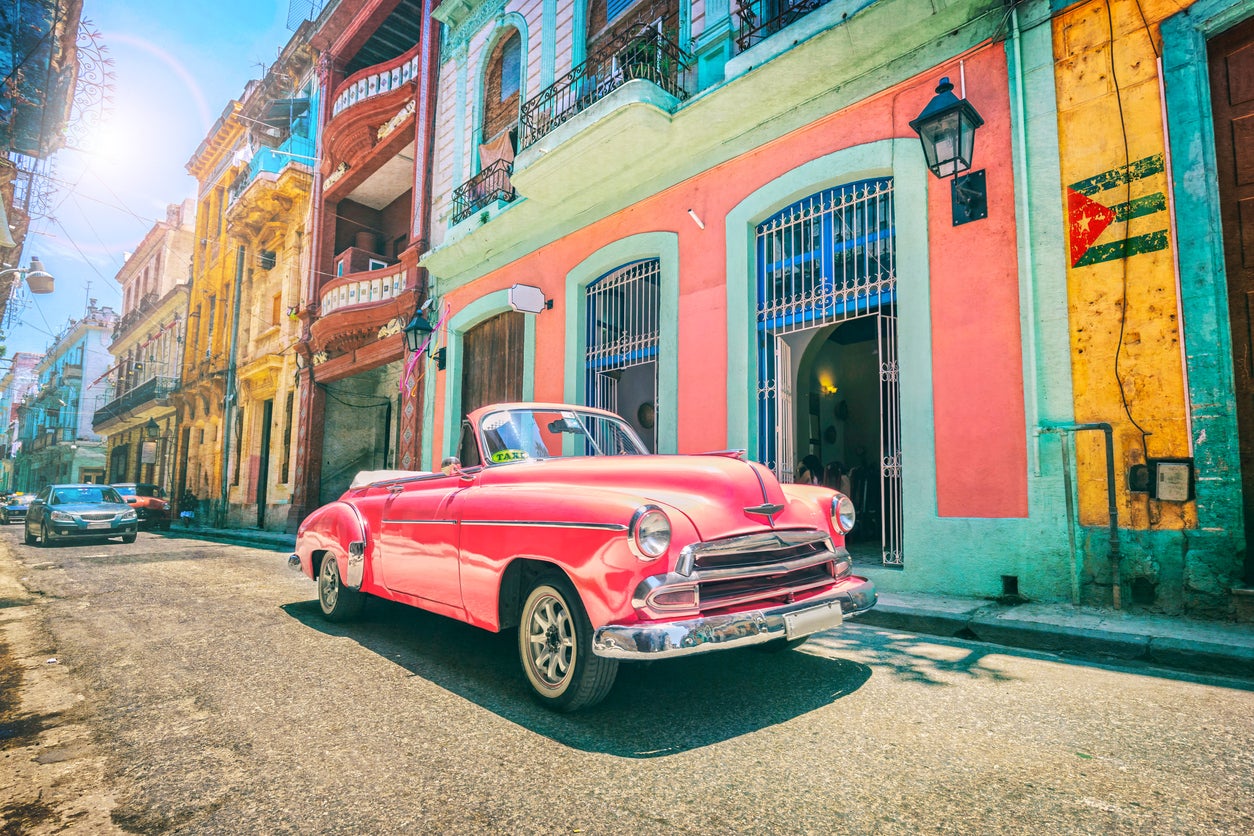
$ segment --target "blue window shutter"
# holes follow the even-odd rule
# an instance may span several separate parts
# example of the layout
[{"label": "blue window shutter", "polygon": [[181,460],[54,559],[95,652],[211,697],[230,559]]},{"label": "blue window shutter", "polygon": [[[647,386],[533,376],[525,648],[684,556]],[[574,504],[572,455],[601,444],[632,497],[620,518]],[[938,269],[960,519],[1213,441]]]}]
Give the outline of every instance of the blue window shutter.
[{"label": "blue window shutter", "polygon": [[607,23],[613,22],[617,18],[635,1],[633,0],[607,0]]}]

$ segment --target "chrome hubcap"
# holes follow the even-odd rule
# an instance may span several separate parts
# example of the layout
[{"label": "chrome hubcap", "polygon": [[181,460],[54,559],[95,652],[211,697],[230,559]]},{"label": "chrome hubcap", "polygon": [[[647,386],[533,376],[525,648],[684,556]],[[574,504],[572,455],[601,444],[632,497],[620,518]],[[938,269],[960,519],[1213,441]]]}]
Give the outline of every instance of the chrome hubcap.
[{"label": "chrome hubcap", "polygon": [[547,684],[553,686],[561,684],[567,677],[572,669],[575,655],[575,647],[573,623],[563,602],[554,596],[546,596],[537,601],[531,612],[528,627],[531,666],[538,677]]},{"label": "chrome hubcap", "polygon": [[332,557],[326,557],[322,566],[320,590],[323,607],[326,611],[334,608],[338,595],[338,574]]}]

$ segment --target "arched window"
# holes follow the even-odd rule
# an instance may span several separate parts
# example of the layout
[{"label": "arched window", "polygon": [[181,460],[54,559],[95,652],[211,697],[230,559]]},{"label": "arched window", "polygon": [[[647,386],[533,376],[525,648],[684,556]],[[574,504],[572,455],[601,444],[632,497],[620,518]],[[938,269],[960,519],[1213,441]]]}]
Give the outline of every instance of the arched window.
[{"label": "arched window", "polygon": [[[485,148],[501,143],[502,138],[514,132],[518,118],[522,68],[522,47],[520,34],[516,29],[511,31],[499,40],[487,64],[485,81],[482,126],[482,140]],[[497,154],[494,160],[506,155],[511,161],[513,156],[512,138],[508,154]],[[482,163],[485,167],[492,161],[484,159]]]}]

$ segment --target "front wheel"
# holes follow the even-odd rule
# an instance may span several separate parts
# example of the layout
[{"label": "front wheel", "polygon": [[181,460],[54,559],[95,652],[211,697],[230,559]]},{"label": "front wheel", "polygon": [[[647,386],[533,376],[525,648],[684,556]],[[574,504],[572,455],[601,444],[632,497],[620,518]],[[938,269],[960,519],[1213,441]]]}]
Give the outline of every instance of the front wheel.
[{"label": "front wheel", "polygon": [[339,622],[351,620],[362,613],[365,602],[365,594],[357,590],[347,588],[342,583],[336,558],[333,554],[327,554],[323,558],[318,578],[318,591],[320,608],[324,616],[329,620]]},{"label": "front wheel", "polygon": [[595,705],[608,694],[616,677],[618,661],[593,655],[591,647],[592,627],[578,596],[565,577],[551,576],[540,579],[532,589],[523,606],[519,631],[519,650],[521,663],[527,679],[540,703],[554,709],[567,712]]},{"label": "front wheel", "polygon": [[130,544],[136,542],[137,537],[136,533],[132,533],[128,534],[124,534],[121,539],[123,544]]},{"label": "front wheel", "polygon": [[40,545],[45,547],[53,545],[50,531],[46,521],[41,523],[40,534]]},{"label": "front wheel", "polygon": [[29,546],[34,545],[37,541],[36,536],[32,534],[28,525],[24,525],[24,543]]}]

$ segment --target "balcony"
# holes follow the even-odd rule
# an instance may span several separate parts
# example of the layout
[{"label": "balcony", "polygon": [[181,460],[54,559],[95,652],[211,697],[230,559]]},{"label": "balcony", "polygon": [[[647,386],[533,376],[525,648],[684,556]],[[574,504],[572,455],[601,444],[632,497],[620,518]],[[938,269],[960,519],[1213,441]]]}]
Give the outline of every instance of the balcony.
[{"label": "balcony", "polygon": [[308,137],[292,135],[276,148],[262,147],[254,155],[248,166],[232,183],[228,192],[228,205],[234,204],[248,189],[252,184],[264,175],[269,175],[265,179],[273,182],[289,166],[299,166],[302,171],[311,173],[315,152],[314,141]]},{"label": "balcony", "polygon": [[[375,334],[408,306],[412,307],[417,277],[416,250],[412,248],[402,254],[400,262],[383,267],[349,274],[327,282],[320,291],[316,316],[310,324],[311,337],[318,350],[356,340],[368,334]],[[349,265],[355,261],[346,250],[339,259]]]},{"label": "balcony", "polygon": [[827,4],[830,0],[740,0],[735,14],[739,22],[736,40],[737,52],[743,52],[773,34],[780,31],[815,10]]},{"label": "balcony", "polygon": [[505,160],[497,160],[455,190],[452,197],[453,207],[452,223],[456,224],[497,201],[511,202],[516,196],[510,178],[513,164]]},{"label": "balcony", "polygon": [[344,112],[377,96],[384,95],[400,88],[416,78],[419,71],[419,43],[397,58],[357,72],[340,84],[333,95],[332,121]]},{"label": "balcony", "polygon": [[577,66],[523,105],[521,112],[521,147],[526,148],[633,79],[648,81],[682,101],[688,96],[681,83],[681,77],[691,63],[691,57],[672,42],[654,26],[645,24],[626,32],[613,40],[597,55]]},{"label": "balcony", "polygon": [[159,402],[164,403],[169,394],[177,387],[178,379],[169,377],[152,377],[98,409],[93,416],[93,428],[98,429],[108,423],[123,417],[151,402]]}]

